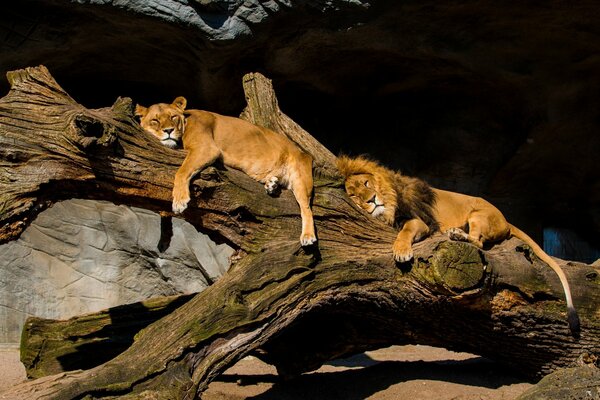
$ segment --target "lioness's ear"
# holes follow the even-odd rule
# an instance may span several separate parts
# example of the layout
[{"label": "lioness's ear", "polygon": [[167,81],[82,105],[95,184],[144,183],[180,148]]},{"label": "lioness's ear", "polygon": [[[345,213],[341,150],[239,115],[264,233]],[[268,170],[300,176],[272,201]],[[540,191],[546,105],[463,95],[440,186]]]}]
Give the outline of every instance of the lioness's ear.
[{"label": "lioness's ear", "polygon": [[182,111],[185,110],[187,104],[187,100],[183,96],[179,96],[174,100],[172,104],[177,107],[181,109]]},{"label": "lioness's ear", "polygon": [[135,109],[135,116],[142,118],[147,114],[148,110],[147,108],[138,104]]}]

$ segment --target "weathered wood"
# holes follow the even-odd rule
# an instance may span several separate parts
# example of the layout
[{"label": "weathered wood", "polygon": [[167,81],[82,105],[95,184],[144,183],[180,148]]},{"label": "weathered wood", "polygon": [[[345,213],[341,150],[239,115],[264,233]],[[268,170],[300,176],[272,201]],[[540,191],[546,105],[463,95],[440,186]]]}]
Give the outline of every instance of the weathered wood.
[{"label": "weathered wood", "polygon": [[[193,202],[183,217],[214,237],[227,241],[240,250],[241,257],[219,281],[162,319],[142,330],[125,352],[95,368],[46,377],[13,388],[1,395],[6,399],[39,398],[121,398],[192,399],[202,392],[211,380],[239,358],[257,350],[284,375],[294,375],[319,366],[325,360],[391,344],[422,343],[485,355],[529,376],[539,376],[569,365],[583,354],[600,355],[599,268],[573,263],[565,266],[582,320],[581,337],[573,339],[566,324],[562,292],[557,277],[515,238],[483,252],[466,243],[450,242],[440,235],[416,245],[414,262],[397,266],[392,260],[391,247],[396,231],[360,212],[346,196],[338,178],[325,176],[316,181],[313,209],[319,242],[317,247],[302,249],[297,241],[300,228],[298,207],[288,190],[275,199],[266,195],[262,186],[236,170],[212,168],[193,183]],[[73,102],[42,67],[16,73],[11,92],[0,101],[0,140],[2,144],[0,178],[5,206],[0,213],[2,239],[7,241],[19,235],[22,221],[33,218],[39,209],[59,199],[74,196],[113,200],[169,213],[172,178],[183,153],[166,148],[140,131],[132,118],[128,101],[120,99],[112,109],[88,110]],[[248,101],[253,114],[261,113],[251,105],[260,102]],[[317,163],[329,164],[317,156]]]}]

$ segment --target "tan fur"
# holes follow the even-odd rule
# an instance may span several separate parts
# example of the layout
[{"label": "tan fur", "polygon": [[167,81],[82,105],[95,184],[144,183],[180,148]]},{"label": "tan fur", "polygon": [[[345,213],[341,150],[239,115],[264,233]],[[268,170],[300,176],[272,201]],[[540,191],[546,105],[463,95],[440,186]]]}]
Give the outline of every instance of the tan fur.
[{"label": "tan fur", "polygon": [[138,105],[135,112],[143,129],[157,138],[166,146],[175,147],[181,143],[188,152],[184,161],[175,176],[173,192],[173,212],[180,213],[185,210],[190,199],[189,184],[192,177],[206,167],[219,159],[227,166],[241,170],[257,181],[264,183],[267,192],[272,193],[277,186],[291,189],[300,207],[302,222],[301,244],[305,246],[316,242],[313,219],[310,203],[313,188],[312,167],[312,158],[301,150],[289,139],[268,129],[257,126],[241,119],[200,110],[186,110],[187,100],[179,96],[172,104],[161,103],[153,105],[148,108]]},{"label": "tan fur", "polygon": [[[357,205],[372,215],[390,224],[394,223],[398,217],[404,217],[405,221],[393,245],[394,259],[403,262],[413,258],[412,244],[433,233],[428,225],[419,218],[396,215],[398,204],[404,201],[413,202],[416,197],[406,191],[406,178],[397,173],[363,157],[353,158],[343,156],[338,159],[338,167],[345,180],[345,191]],[[435,194],[435,203],[433,209],[434,216],[442,232],[446,232],[452,239],[468,241],[481,249],[485,243],[499,242],[514,236],[527,243],[538,257],[549,265],[558,274],[564,290],[568,309],[569,323],[573,332],[579,331],[579,319],[573,306],[570,289],[565,274],[557,263],[549,256],[526,234],[507,222],[503,214],[494,206],[484,199],[453,192],[431,188]]]}]

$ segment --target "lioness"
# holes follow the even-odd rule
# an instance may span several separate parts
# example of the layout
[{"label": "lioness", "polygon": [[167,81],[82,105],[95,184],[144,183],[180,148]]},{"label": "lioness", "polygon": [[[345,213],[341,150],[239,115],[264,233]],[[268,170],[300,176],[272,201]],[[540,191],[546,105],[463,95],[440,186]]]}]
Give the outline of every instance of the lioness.
[{"label": "lioness", "polygon": [[280,186],[291,189],[300,207],[302,226],[300,241],[302,246],[307,246],[317,242],[310,203],[313,188],[312,165],[312,158],[301,150],[289,139],[270,130],[240,119],[200,110],[186,110],[187,100],[183,97],[177,97],[172,104],[161,103],[146,107],[136,105],[135,113],[140,119],[140,124],[145,131],[153,135],[168,147],[177,147],[181,142],[188,155],[175,175],[172,208],[175,213],[182,213],[190,200],[189,184],[192,177],[206,167],[219,159],[227,166],[240,170],[256,180],[265,184],[265,188],[270,195]]},{"label": "lioness", "polygon": [[564,290],[567,304],[569,325],[572,332],[579,331],[580,322],[572,301],[571,293],[566,276],[558,264],[549,256],[526,234],[508,222],[500,211],[490,203],[481,198],[433,188],[420,179],[405,176],[384,167],[376,162],[362,157],[352,158],[342,156],[337,159],[338,168],[345,179],[345,190],[354,202],[372,216],[381,219],[391,225],[402,226],[393,245],[393,254],[395,259],[400,262],[408,261],[413,257],[412,244],[437,231],[446,232],[451,239],[470,242],[481,249],[486,242],[497,242],[515,236],[529,245],[537,256],[551,267],[559,277]]}]

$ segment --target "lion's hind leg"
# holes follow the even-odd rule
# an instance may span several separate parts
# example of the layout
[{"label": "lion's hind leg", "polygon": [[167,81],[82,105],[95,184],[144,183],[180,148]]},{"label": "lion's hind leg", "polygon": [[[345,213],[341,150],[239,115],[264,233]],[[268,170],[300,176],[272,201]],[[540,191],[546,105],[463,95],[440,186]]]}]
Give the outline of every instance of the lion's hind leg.
[{"label": "lion's hind leg", "polygon": [[483,248],[486,236],[486,232],[488,227],[487,220],[485,214],[478,212],[474,212],[469,215],[465,228],[466,232],[463,228],[455,227],[448,229],[446,233],[451,240],[468,242],[479,248]]},{"label": "lion's hind leg", "polygon": [[483,247],[484,230],[486,225],[484,220],[482,220],[482,216],[477,211],[469,215],[464,227],[453,227],[448,229],[446,233],[451,240],[458,241],[468,242],[480,248]]},{"label": "lion's hind leg", "polygon": [[485,220],[485,216],[481,215],[478,213],[472,213],[468,220],[468,236],[467,241],[479,248],[483,248],[483,245],[486,237],[485,232],[487,228],[487,221]]},{"label": "lion's hind leg", "polygon": [[467,232],[459,228],[452,228],[448,230],[448,236],[453,240],[467,241],[479,248],[483,248],[484,244],[488,242],[497,242],[506,238],[509,233],[509,227],[503,215],[499,211],[495,210],[484,210],[472,212],[469,216],[467,222]]}]

